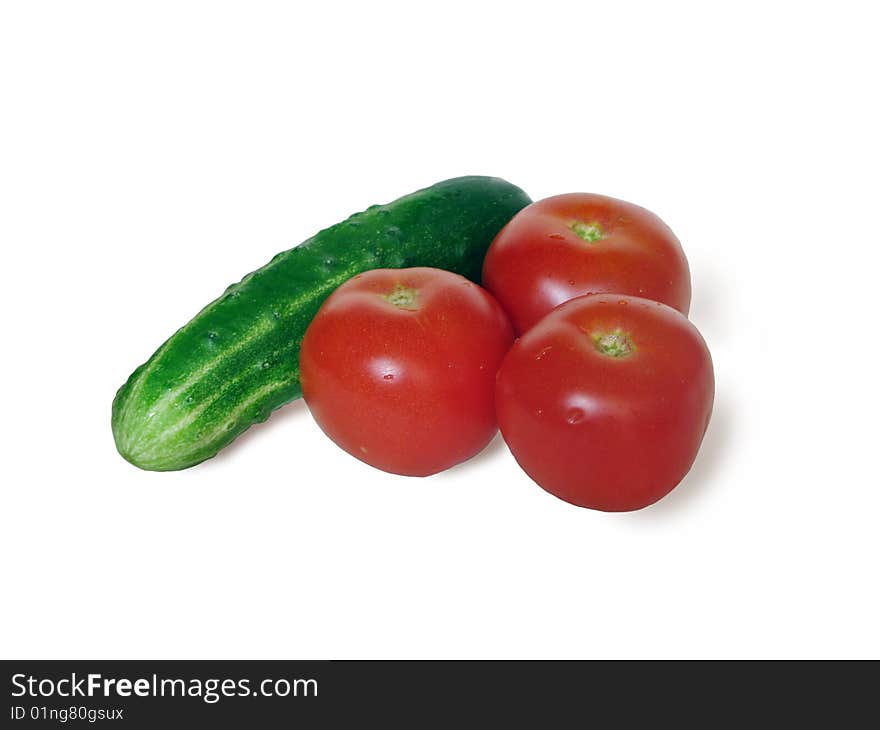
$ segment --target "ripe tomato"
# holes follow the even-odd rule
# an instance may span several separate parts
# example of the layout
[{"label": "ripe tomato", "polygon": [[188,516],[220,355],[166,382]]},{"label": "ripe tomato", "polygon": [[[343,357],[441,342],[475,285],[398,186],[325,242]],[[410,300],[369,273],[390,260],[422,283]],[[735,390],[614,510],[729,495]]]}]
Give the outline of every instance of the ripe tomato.
[{"label": "ripe tomato", "polygon": [[488,251],[483,268],[483,284],[498,300],[510,316],[517,333],[525,332],[556,306],[579,295],[598,293],[617,293],[643,297],[665,303],[687,315],[691,294],[689,267],[679,241],[667,226],[654,214],[636,205],[600,195],[574,193],[543,199],[524,208],[501,230]]},{"label": "ripe tomato", "polygon": [[691,468],[709,421],[714,395],[714,378],[710,354],[700,334],[684,315],[658,302],[620,295],[582,296],[559,306],[519,339],[505,358],[498,375],[496,397],[498,420],[504,437],[514,457],[531,478],[552,494],[576,505],[607,511],[636,510],[651,504],[670,492]]},{"label": "ripe tomato", "polygon": [[497,430],[494,406],[494,390],[496,371],[513,340],[512,326],[500,306],[488,292],[461,276],[434,268],[414,268],[398,270],[384,269],[361,273],[339,287],[324,303],[305,334],[300,353],[301,381],[305,401],[318,424],[338,446],[370,465],[399,475],[428,476],[472,457],[486,446]]}]

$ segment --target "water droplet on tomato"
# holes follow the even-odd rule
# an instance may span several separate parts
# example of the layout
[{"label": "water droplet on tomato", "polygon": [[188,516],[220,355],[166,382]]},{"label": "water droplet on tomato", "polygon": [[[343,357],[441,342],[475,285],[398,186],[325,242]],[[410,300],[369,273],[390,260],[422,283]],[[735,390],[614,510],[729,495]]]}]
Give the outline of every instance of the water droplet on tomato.
[{"label": "water droplet on tomato", "polygon": [[393,380],[394,378],[395,377],[393,373],[388,373],[383,376],[384,381],[385,380]]},{"label": "water droplet on tomato", "polygon": [[567,413],[566,418],[567,422],[572,425],[575,425],[583,421],[585,417],[584,411],[578,408],[573,408]]},{"label": "water droplet on tomato", "polygon": [[564,235],[557,233],[551,233],[553,234],[549,234],[549,238],[557,240],[564,240]]}]

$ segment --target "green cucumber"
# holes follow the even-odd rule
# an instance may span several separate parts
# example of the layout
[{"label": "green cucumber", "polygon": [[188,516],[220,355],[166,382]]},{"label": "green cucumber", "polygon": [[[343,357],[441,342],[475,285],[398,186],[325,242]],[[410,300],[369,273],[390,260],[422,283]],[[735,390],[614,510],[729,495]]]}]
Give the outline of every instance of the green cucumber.
[{"label": "green cucumber", "polygon": [[298,364],[300,343],[308,325],[325,298],[345,280],[368,269],[428,266],[451,270],[479,282],[483,258],[495,234],[531,199],[520,189],[498,178],[472,176],[452,179],[413,193],[384,206],[374,206],[322,231],[296,247],[275,256],[271,262],[234,284],[161,345],[148,361],[136,369],[117,393],[112,405],[112,429],[118,451],[126,460],[143,469],[161,471],[187,468],[213,456],[253,424],[264,421],[273,410],[301,395]]}]

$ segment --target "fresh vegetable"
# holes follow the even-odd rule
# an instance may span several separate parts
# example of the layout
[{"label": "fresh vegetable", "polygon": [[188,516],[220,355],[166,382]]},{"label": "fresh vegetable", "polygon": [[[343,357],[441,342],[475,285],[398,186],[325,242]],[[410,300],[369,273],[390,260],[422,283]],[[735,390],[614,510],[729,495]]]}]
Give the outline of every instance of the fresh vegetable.
[{"label": "fresh vegetable", "polygon": [[496,397],[498,420],[503,435],[517,462],[535,482],[554,495],[579,506],[608,511],[636,510],[651,504],[672,490],[691,468],[707,427],[713,405],[714,379],[710,354],[699,332],[681,313],[660,303],[636,297],[616,295],[583,296],[562,304],[521,337],[507,355],[498,374]]},{"label": "fresh vegetable", "polygon": [[665,303],[687,315],[691,294],[689,267],[680,244],[670,229],[654,214],[633,204],[600,195],[575,193],[552,197],[533,203],[518,213],[501,231],[489,249],[483,268],[483,285],[493,293],[508,313],[518,334],[526,331],[557,305],[579,295],[598,293],[617,293],[643,297]]},{"label": "fresh vegetable", "polygon": [[136,369],[115,396],[112,411],[112,427],[117,449],[130,462],[146,470],[181,470],[211,457],[254,423],[265,420],[273,410],[300,395],[298,356],[303,333],[324,299],[344,281],[361,271],[378,267],[433,266],[451,270],[478,282],[484,253],[499,229],[530,200],[520,189],[498,178],[464,177],[445,181],[383,206],[375,206],[315,235],[299,246],[276,256],[270,263],[234,284],[167,340],[145,364]]},{"label": "fresh vegetable", "polygon": [[346,282],[327,299],[306,332],[300,354],[303,394],[313,417],[331,439],[350,454],[379,469],[403,475],[427,476],[466,460],[484,448],[497,431],[494,404],[496,370],[513,341],[513,330],[501,307],[487,291],[458,274],[427,268],[413,268],[400,270],[385,269],[365,272]]}]

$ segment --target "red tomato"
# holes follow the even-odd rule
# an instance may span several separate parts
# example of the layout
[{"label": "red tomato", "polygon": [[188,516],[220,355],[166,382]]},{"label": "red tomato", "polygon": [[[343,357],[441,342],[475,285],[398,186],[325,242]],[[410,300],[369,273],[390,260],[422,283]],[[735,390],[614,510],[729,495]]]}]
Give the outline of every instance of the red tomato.
[{"label": "red tomato", "polygon": [[691,294],[689,267],[680,244],[670,229],[654,214],[636,205],[600,195],[574,193],[543,199],[524,208],[501,230],[488,251],[483,268],[483,285],[492,292],[510,316],[517,333],[522,334],[560,303],[584,294],[617,293],[643,297],[665,303],[687,315]]},{"label": "red tomato", "polygon": [[317,423],[336,444],[362,461],[383,470],[403,475],[428,476],[461,462],[483,450],[497,430],[494,406],[494,390],[496,371],[513,340],[512,326],[500,306],[487,291],[457,274],[430,268],[384,269],[361,273],[339,287],[324,303],[305,334],[300,353],[301,380],[304,397]]},{"label": "red tomato", "polygon": [[498,374],[496,397],[499,425],[512,454],[529,476],[547,491],[575,505],[608,511],[636,510],[651,504],[670,492],[688,472],[696,456],[710,418],[714,394],[714,378],[710,354],[699,332],[682,314],[656,301],[617,295],[581,296],[558,307],[520,338],[507,355]]}]

